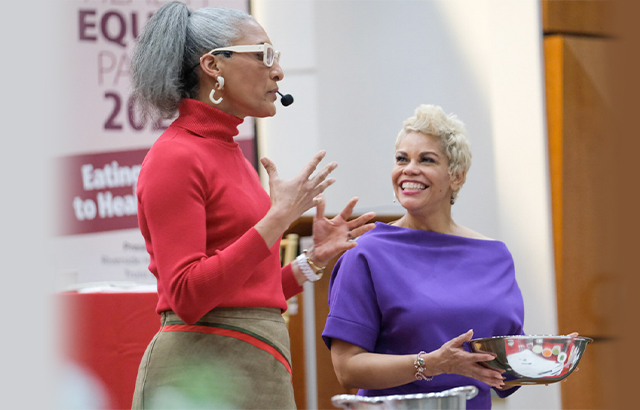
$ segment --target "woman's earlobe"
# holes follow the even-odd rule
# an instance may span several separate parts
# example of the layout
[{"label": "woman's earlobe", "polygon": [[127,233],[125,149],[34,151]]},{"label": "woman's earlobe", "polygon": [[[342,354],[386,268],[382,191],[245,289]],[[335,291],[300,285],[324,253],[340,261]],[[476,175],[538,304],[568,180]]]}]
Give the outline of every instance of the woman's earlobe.
[{"label": "woman's earlobe", "polygon": [[465,173],[461,173],[454,176],[452,178],[451,187],[453,191],[458,190],[461,188],[465,181],[466,177]]}]

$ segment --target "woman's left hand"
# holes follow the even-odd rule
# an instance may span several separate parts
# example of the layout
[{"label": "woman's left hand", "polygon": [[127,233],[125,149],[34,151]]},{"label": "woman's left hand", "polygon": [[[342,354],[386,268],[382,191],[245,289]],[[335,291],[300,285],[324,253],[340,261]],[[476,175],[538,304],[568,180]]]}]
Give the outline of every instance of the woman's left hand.
[{"label": "woman's left hand", "polygon": [[372,223],[366,223],[375,216],[375,212],[369,212],[364,214],[353,220],[348,221],[358,200],[357,197],[352,198],[340,214],[331,219],[326,218],[324,214],[325,210],[325,202],[323,194],[318,196],[319,201],[316,207],[316,214],[314,217],[312,231],[314,245],[308,252],[309,258],[318,266],[325,266],[335,257],[341,253],[356,246],[355,239],[376,226]]}]

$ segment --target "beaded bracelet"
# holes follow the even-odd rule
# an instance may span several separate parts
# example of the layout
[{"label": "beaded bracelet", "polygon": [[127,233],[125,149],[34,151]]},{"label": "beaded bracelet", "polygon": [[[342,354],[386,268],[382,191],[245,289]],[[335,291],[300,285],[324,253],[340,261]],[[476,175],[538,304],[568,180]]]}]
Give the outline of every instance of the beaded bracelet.
[{"label": "beaded bracelet", "polygon": [[426,354],[426,352],[425,351],[421,351],[417,356],[414,362],[414,365],[416,369],[415,377],[417,380],[421,380],[430,381],[433,379],[433,376],[425,376],[423,372],[427,369],[424,366],[424,360],[421,356],[422,354]]}]

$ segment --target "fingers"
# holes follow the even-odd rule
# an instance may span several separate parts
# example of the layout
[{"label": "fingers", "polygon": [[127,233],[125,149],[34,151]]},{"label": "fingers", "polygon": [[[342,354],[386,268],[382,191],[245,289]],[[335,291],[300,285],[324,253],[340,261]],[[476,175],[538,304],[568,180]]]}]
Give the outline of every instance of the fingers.
[{"label": "fingers", "polygon": [[[325,157],[326,153],[324,150],[316,154],[312,159],[302,170],[298,175],[297,180],[304,183],[310,191],[306,191],[314,197],[313,202],[315,206],[318,201],[314,198],[335,182],[335,179],[326,177],[339,165],[335,162],[332,162],[323,168],[317,175],[312,178],[310,178],[315,171],[319,163]],[[275,172],[275,165],[265,157],[261,161],[266,168],[268,165],[277,178],[277,172]],[[269,169],[267,171],[271,179],[271,173]]]},{"label": "fingers", "polygon": [[450,340],[448,343],[453,345],[456,346],[460,346],[465,342],[467,342],[471,340],[473,336],[473,330],[471,329],[465,333],[458,336]]},{"label": "fingers", "polygon": [[499,372],[490,370],[483,368],[478,370],[478,375],[473,377],[484,382],[489,385],[493,387],[499,388],[504,387],[504,378]]},{"label": "fingers", "polygon": [[468,367],[466,372],[461,372],[461,374],[470,377],[472,377],[485,383],[493,387],[499,388],[504,387],[504,378],[501,373],[503,372],[494,369],[490,369],[482,366],[476,363],[475,363]]},{"label": "fingers", "polygon": [[316,197],[323,192],[331,185],[335,182],[335,179],[331,178],[329,178],[324,181],[318,185],[317,185],[313,191],[314,198]]},{"label": "fingers", "polygon": [[350,220],[347,224],[348,229],[353,230],[363,225],[370,220],[376,216],[375,212],[368,212],[351,221]]},{"label": "fingers", "polygon": [[325,179],[332,171],[336,169],[338,165],[337,162],[331,162],[324,167],[314,178],[317,182],[319,182]]},{"label": "fingers", "polygon": [[336,181],[333,178],[327,179],[328,175],[337,168],[338,164],[336,162],[332,162],[324,167],[317,175],[310,179],[311,176],[319,163],[325,155],[325,151],[321,151],[308,163],[300,174],[299,177],[305,180],[310,180],[312,186],[317,190],[316,194],[321,192]]},{"label": "fingers", "polygon": [[350,230],[350,238],[348,239],[354,239],[375,228],[375,224],[371,223],[372,224],[367,224],[354,229]]},{"label": "fingers", "polygon": [[[477,363],[482,362],[489,362],[493,360],[497,357],[497,355],[493,353],[483,352],[485,353],[478,352],[475,352],[471,353],[467,353],[470,355],[471,359]],[[501,373],[505,371],[496,369],[494,370],[497,371]]]},{"label": "fingers", "polygon": [[331,185],[335,182],[335,178],[327,178],[330,173],[337,167],[337,163],[333,162],[323,168],[321,172],[318,173],[315,177],[310,180],[311,185],[315,188],[316,195],[324,191],[327,187]]},{"label": "fingers", "polygon": [[265,169],[269,177],[269,179],[275,178],[279,177],[278,176],[275,164],[269,159],[266,157],[264,157],[259,160]]},{"label": "fingers", "polygon": [[579,333],[577,332],[573,332],[568,335],[570,337],[575,337],[579,336]]},{"label": "fingers", "polygon": [[[456,337],[452,339],[446,343],[451,347],[462,348],[463,343],[470,341],[473,337],[473,331],[471,328],[469,331]],[[468,353],[472,358],[476,362],[481,362],[490,361],[495,359],[496,355],[492,353]]]},{"label": "fingers", "polygon": [[324,215],[326,203],[323,194],[318,194],[314,199],[315,204],[316,202],[316,213],[315,217],[316,219],[320,219],[324,218]]},{"label": "fingers", "polygon": [[358,197],[353,197],[347,204],[339,216],[344,220],[348,220],[352,213],[355,206],[359,199]]},{"label": "fingers", "polygon": [[357,242],[352,240],[350,240],[341,245],[341,252],[349,250],[357,246]]},{"label": "fingers", "polygon": [[477,362],[488,362],[494,360],[497,356],[491,353],[472,353],[474,356],[474,360]]},{"label": "fingers", "polygon": [[317,166],[325,156],[326,152],[322,150],[312,158],[312,160],[304,167],[299,175],[304,179],[308,179],[313,173],[316,170]]},{"label": "fingers", "polygon": [[[327,178],[330,173],[337,167],[337,163],[333,162],[324,167],[313,179],[309,179],[310,175],[314,170],[317,165],[316,161],[319,157],[320,161],[325,154],[323,150],[321,153],[317,154],[311,162],[307,166],[300,175],[305,181],[309,181],[313,189],[312,194],[316,196],[321,193],[327,188],[335,182],[335,178]],[[312,168],[306,168],[315,163]],[[308,173],[309,169],[311,173]]]}]

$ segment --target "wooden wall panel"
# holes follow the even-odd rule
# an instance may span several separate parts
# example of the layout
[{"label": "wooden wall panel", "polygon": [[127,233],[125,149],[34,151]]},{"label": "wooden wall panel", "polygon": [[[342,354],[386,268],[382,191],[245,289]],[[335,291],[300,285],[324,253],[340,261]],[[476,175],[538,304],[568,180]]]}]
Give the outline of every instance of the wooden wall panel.
[{"label": "wooden wall panel", "polygon": [[563,38],[559,36],[547,36],[544,40],[545,74],[547,107],[547,120],[548,132],[550,179],[552,210],[552,216],[555,264],[556,288],[558,304],[562,304],[561,298],[562,294],[562,236],[560,227],[562,226],[562,190],[563,126],[562,84],[563,76]]},{"label": "wooden wall panel", "polygon": [[640,151],[640,132],[638,125],[640,86],[640,25],[637,20],[640,15],[640,3],[636,0],[626,0],[616,28],[620,33],[620,48],[613,61],[616,68],[615,75],[615,102],[617,119],[620,131],[613,140],[619,148],[618,166],[616,170],[618,177],[618,195],[616,199],[616,212],[619,221],[618,262],[620,272],[624,272],[624,309],[613,317],[618,324],[621,336],[620,345],[615,351],[618,352],[616,380],[620,399],[614,408],[629,409],[637,407],[637,373],[640,366],[640,356],[636,352],[638,341],[640,337],[640,329],[637,325],[640,308],[640,277],[638,264],[640,221],[640,195],[637,189],[640,173],[637,156]]},{"label": "wooden wall panel", "polygon": [[618,1],[614,0],[542,0],[542,7],[543,29],[545,33],[583,34],[590,35],[612,35],[614,31],[613,17]]},{"label": "wooden wall panel", "polygon": [[[323,331],[329,311],[328,300],[329,278],[316,282],[315,289],[316,326],[317,344],[318,393],[318,409],[336,409],[331,403],[331,397],[338,394],[353,394],[357,393],[357,389],[351,390],[342,387],[338,381],[333,368],[330,351],[321,339],[321,335]],[[327,273],[330,273],[338,259],[336,258],[327,267]]]},{"label": "wooden wall panel", "polygon": [[615,248],[617,242],[613,208],[616,158],[611,136],[615,130],[609,80],[612,78],[607,66],[612,39],[547,36],[544,41],[548,121],[549,149],[556,269],[559,332],[564,334],[574,331],[596,338],[597,342],[589,347],[578,372],[562,383],[562,401],[564,409],[608,409],[615,393],[614,377],[616,370],[612,360],[616,335],[609,319],[622,309],[619,272],[616,271]]}]

